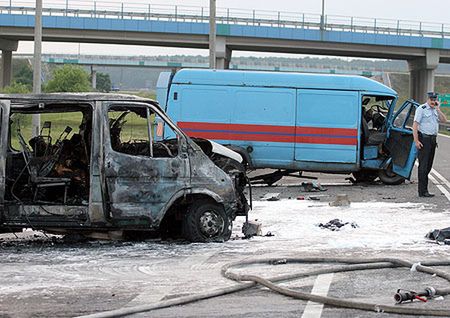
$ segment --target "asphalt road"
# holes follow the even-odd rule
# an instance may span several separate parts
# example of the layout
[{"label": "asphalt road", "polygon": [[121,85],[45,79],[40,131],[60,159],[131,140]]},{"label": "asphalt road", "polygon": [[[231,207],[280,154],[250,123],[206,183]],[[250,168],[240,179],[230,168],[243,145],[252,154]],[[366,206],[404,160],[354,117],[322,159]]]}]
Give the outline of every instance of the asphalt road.
[{"label": "asphalt road", "polygon": [[[394,257],[417,261],[449,259],[450,246],[421,243],[422,248],[416,248],[413,241],[410,245],[393,245],[382,249],[369,246],[349,248],[323,245],[319,248],[308,248],[296,239],[271,242],[270,238],[246,241],[236,240],[221,244],[193,244],[153,241],[135,243],[125,242],[94,242],[83,244],[69,244],[32,232],[23,232],[16,239],[11,235],[0,235],[0,317],[68,317],[127,307],[131,307],[194,294],[234,284],[220,276],[220,267],[228,262],[257,257],[300,257],[317,256],[324,257],[343,256],[361,259],[371,257]],[[433,173],[436,183],[431,183],[430,190],[437,196],[426,200],[417,197],[416,168],[411,181],[399,186],[387,186],[377,183],[352,185],[343,175],[313,174],[327,191],[312,193],[302,192],[298,184],[305,180],[286,177],[273,187],[254,187],[254,196],[257,201],[268,193],[280,193],[280,198],[295,201],[300,196],[307,200],[314,196],[313,204],[326,206],[338,194],[346,193],[352,202],[394,203],[400,206],[423,206],[423,211],[447,218],[450,227],[450,200],[440,190],[450,191],[450,185]],[[190,304],[134,315],[141,317],[315,317],[380,317],[379,313],[320,306],[278,295],[264,288],[257,288]],[[430,285],[448,287],[442,279],[404,269],[384,269],[334,274],[330,277],[311,277],[288,283],[289,287],[303,291],[320,290],[325,294],[341,298],[393,305],[393,294],[398,288],[419,289]],[[445,180],[450,180],[450,138],[440,137],[434,168]],[[323,265],[300,266],[269,268],[265,267],[250,269],[262,275],[275,271],[287,272],[317,268]],[[433,300],[426,303],[416,302],[402,306],[422,308],[450,308],[450,296],[440,300]],[[400,228],[411,220],[407,217],[403,220],[392,218],[393,226]],[[296,214],[291,217],[301,220],[302,215]],[[411,213],[417,220],[417,213],[411,209]],[[259,217],[257,212],[250,217]],[[441,268],[450,272],[450,267]],[[443,218],[440,225],[446,222]]]}]

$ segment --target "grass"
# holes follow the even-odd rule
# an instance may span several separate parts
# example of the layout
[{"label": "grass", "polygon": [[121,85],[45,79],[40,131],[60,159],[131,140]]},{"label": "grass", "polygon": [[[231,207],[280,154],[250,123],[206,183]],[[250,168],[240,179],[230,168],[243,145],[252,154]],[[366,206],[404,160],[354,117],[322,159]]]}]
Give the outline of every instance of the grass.
[{"label": "grass", "polygon": [[[68,139],[79,132],[79,127],[82,121],[82,112],[68,112],[64,113],[53,113],[41,114],[40,119],[41,128],[46,120],[51,122],[51,135],[53,145],[67,126],[72,127],[72,132],[69,134]],[[145,118],[140,117],[134,113],[129,113],[125,118],[126,122],[123,126],[120,137],[122,142],[128,142],[134,140],[148,140],[148,135],[147,122]],[[16,114],[12,117],[11,134],[11,145],[16,151],[21,149],[18,139],[17,130],[20,124],[20,131],[27,143],[32,137],[32,116],[29,114]],[[110,112],[108,116],[112,119],[117,118],[123,112]],[[44,135],[48,135],[48,130],[44,129],[42,133]],[[153,132],[156,130],[153,126]]]}]

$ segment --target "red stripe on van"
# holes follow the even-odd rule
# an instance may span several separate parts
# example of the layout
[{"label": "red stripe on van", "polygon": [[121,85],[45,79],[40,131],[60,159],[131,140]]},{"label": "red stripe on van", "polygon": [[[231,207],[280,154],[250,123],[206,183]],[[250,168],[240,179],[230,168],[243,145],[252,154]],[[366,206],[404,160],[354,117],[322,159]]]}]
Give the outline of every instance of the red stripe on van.
[{"label": "red stripe on van", "polygon": [[208,139],[225,140],[245,140],[267,142],[278,142],[295,143],[295,136],[277,135],[255,134],[226,133],[214,132],[184,131],[191,137],[195,137]]},{"label": "red stripe on van", "polygon": [[178,126],[184,130],[189,136],[209,139],[226,140],[244,140],[268,142],[306,143],[313,144],[328,144],[351,145],[357,145],[357,129],[339,128],[300,127],[290,126],[259,125],[247,124],[206,123],[201,122],[178,122]]},{"label": "red stripe on van", "polygon": [[296,136],[296,143],[320,144],[329,144],[350,145],[357,145],[357,139],[351,138],[332,138],[324,136],[325,137],[319,136]]},{"label": "red stripe on van", "polygon": [[190,129],[213,130],[223,130],[231,132],[235,131],[250,132],[271,132],[280,133],[295,134],[295,126],[284,126],[266,125],[244,124],[215,123],[193,122],[178,122],[177,124],[180,128],[185,129]]}]

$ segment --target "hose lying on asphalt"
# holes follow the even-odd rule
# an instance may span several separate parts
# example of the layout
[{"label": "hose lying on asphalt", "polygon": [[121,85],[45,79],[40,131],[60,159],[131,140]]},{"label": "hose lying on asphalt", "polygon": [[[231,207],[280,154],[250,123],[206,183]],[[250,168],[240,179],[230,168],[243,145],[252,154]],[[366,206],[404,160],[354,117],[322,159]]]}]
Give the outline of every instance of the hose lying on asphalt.
[{"label": "hose lying on asphalt", "polygon": [[[450,283],[450,274],[441,270],[432,268],[429,266],[450,266],[450,261],[444,261],[424,262],[420,264],[394,258],[377,258],[367,259],[311,257],[313,258],[268,258],[234,262],[224,265],[221,270],[223,276],[240,284],[218,289],[212,291],[151,304],[108,311],[78,317],[87,318],[95,318],[118,317],[186,304],[244,290],[260,284],[278,293],[295,298],[320,303],[331,306],[369,311],[414,315],[437,316],[450,317],[450,309],[427,309],[415,307],[394,306],[366,303],[325,296],[320,296],[308,293],[297,291],[276,285],[274,282],[281,282],[321,274],[376,269],[403,267],[410,268],[414,266],[416,270],[443,278]],[[232,268],[242,267],[252,265],[313,264],[313,263],[342,264],[333,267],[318,269],[307,272],[286,274],[270,278],[264,278],[254,275],[237,274],[231,271]],[[450,288],[436,288],[436,295],[450,295]]]}]

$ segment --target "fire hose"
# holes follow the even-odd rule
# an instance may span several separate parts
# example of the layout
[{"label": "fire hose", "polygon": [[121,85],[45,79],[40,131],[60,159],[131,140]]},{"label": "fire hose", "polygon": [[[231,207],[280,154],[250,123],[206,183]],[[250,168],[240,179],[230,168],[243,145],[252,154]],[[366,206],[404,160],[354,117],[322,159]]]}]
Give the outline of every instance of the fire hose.
[{"label": "fire hose", "polygon": [[[411,262],[394,258],[374,258],[370,259],[336,258],[308,257],[310,258],[269,258],[240,261],[227,264],[222,267],[221,272],[224,277],[240,283],[236,285],[217,289],[212,291],[151,304],[108,311],[78,317],[90,318],[120,317],[185,304],[233,293],[260,285],[264,286],[277,293],[298,299],[320,303],[330,306],[376,312],[414,315],[437,316],[450,317],[450,309],[431,309],[425,308],[397,306],[367,303],[326,296],[321,296],[294,290],[280,286],[274,283],[297,279],[320,274],[402,267],[410,268],[414,266],[417,271],[440,277],[450,282],[450,273],[430,267],[434,266],[450,266],[450,261],[434,261],[415,264]],[[232,271],[232,269],[253,265],[317,264],[338,264],[334,267],[318,269],[307,272],[285,274],[270,278],[265,278],[255,275],[239,274]],[[450,287],[444,288],[427,287],[424,292],[417,293],[409,291],[398,290],[395,299],[397,303],[424,297],[444,296],[450,294]]]}]

